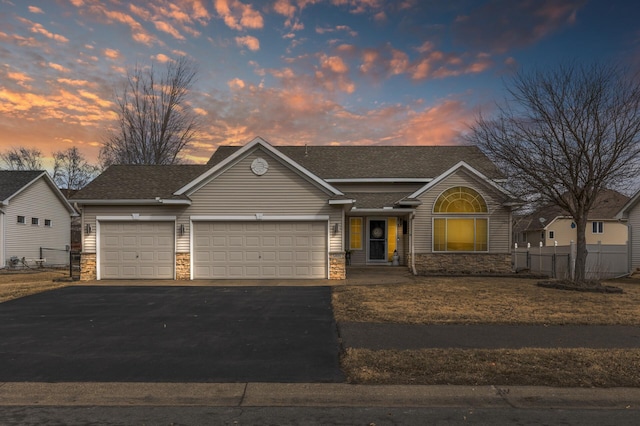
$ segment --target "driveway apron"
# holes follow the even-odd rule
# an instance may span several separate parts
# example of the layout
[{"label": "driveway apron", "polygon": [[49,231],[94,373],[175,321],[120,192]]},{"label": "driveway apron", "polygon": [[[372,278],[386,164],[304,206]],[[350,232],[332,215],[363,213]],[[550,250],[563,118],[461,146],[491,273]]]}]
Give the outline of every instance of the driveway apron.
[{"label": "driveway apron", "polygon": [[0,304],[0,381],[71,382],[81,381],[116,382],[340,382],[344,379],[339,367],[337,333],[331,306],[330,287],[129,287],[125,286],[105,287],[74,286],[22,298]]}]

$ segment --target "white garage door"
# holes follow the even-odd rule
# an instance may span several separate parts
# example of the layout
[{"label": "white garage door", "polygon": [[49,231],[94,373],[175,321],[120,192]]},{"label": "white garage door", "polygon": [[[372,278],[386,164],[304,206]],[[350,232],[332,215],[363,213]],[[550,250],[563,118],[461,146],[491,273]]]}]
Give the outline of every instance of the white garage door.
[{"label": "white garage door", "polygon": [[100,265],[101,279],[174,279],[174,226],[173,222],[100,222]]},{"label": "white garage door", "polygon": [[327,278],[327,231],[325,222],[257,222],[194,222],[193,228],[194,242],[194,279],[260,279]]}]

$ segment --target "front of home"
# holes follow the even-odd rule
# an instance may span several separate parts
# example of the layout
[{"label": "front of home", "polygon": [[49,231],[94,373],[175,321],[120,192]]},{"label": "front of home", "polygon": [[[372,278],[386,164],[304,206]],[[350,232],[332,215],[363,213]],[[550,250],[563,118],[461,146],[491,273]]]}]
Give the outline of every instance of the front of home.
[{"label": "front of home", "polygon": [[499,186],[502,176],[492,163],[474,147],[437,147],[273,146],[259,137],[242,147],[219,147],[207,165],[149,166],[112,166],[73,198],[82,212],[83,245],[81,279],[345,279],[347,265],[403,265],[415,273],[448,272],[510,272],[511,212],[515,200]]}]

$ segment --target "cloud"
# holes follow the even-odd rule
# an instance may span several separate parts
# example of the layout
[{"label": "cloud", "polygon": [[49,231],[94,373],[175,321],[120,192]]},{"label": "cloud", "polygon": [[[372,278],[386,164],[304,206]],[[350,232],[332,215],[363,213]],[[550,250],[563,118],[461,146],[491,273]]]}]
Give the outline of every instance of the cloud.
[{"label": "cloud", "polygon": [[64,36],[59,34],[55,34],[47,30],[42,24],[31,21],[22,17],[18,17],[19,21],[30,27],[29,31],[33,33],[42,35],[49,39],[53,40],[60,43],[68,43],[69,39]]},{"label": "cloud", "polygon": [[214,0],[214,6],[217,13],[224,21],[228,27],[236,30],[253,29],[260,29],[264,27],[263,16],[250,5],[242,3],[238,0]]},{"label": "cloud", "polygon": [[44,14],[44,11],[40,8],[36,6],[28,6],[28,9],[30,13],[39,14]]},{"label": "cloud", "polygon": [[576,13],[586,4],[586,0],[570,0],[559,2],[552,0],[526,1],[517,2],[509,0],[492,0],[475,9],[470,14],[457,17],[452,27],[454,41],[460,44],[484,50],[488,48],[492,51],[502,53],[506,52],[513,48],[519,48],[533,44],[561,28],[573,24],[576,20]]},{"label": "cloud", "polygon": [[155,28],[170,35],[179,40],[185,40],[185,37],[176,29],[173,26],[166,22],[162,21],[154,21]]},{"label": "cloud", "polygon": [[109,48],[104,48],[103,51],[104,56],[112,60],[116,60],[120,57],[120,53],[118,50]]},{"label": "cloud", "polygon": [[167,63],[172,61],[172,60],[169,56],[160,53],[152,57],[152,58],[160,63]]},{"label": "cloud", "polygon": [[33,78],[29,76],[25,73],[8,71],[6,75],[9,79],[13,80],[19,83],[23,83],[28,82],[33,80]]},{"label": "cloud", "polygon": [[60,72],[69,73],[70,71],[70,69],[63,66],[59,64],[51,62],[49,62],[48,65],[51,68],[56,70]]},{"label": "cloud", "polygon": [[249,50],[254,51],[258,51],[260,48],[260,44],[259,40],[255,37],[251,36],[245,36],[241,37],[236,37],[235,39],[238,46],[244,46],[248,48]]}]

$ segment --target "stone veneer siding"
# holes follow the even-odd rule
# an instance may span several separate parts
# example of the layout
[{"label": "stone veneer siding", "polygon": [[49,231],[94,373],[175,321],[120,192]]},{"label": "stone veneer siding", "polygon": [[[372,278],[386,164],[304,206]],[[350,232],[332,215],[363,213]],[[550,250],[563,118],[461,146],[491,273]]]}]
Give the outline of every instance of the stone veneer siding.
[{"label": "stone veneer siding", "polygon": [[176,269],[176,280],[190,280],[190,253],[176,253],[176,263],[175,267]]},{"label": "stone veneer siding", "polygon": [[346,257],[344,252],[331,252],[329,255],[330,262],[329,279],[334,280],[341,280],[346,279]]},{"label": "stone veneer siding", "polygon": [[430,253],[428,254],[416,254],[415,266],[417,274],[434,274],[438,273],[451,274],[486,274],[490,273],[501,274],[507,274],[512,272],[511,258],[511,254],[475,253]]},{"label": "stone veneer siding", "polygon": [[96,253],[81,253],[80,268],[80,281],[91,281],[97,279],[96,260]]}]

